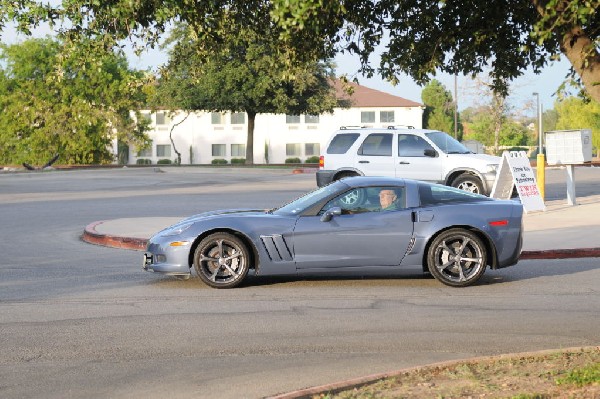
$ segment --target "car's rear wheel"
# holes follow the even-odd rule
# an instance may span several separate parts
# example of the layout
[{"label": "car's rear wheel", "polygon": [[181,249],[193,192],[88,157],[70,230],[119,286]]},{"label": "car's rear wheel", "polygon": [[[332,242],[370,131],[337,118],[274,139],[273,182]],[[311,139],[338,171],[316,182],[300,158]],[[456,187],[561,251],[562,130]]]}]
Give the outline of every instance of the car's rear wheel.
[{"label": "car's rear wheel", "polygon": [[194,268],[199,278],[208,285],[215,288],[231,288],[240,284],[248,274],[250,260],[249,251],[246,245],[237,237],[228,233],[216,233],[208,236],[201,241],[194,254]]},{"label": "car's rear wheel", "polygon": [[473,284],[482,276],[486,269],[487,255],[485,246],[481,239],[475,234],[465,229],[450,229],[442,233],[434,239],[429,248],[427,255],[427,263],[430,273],[438,280],[447,286],[461,287]]},{"label": "car's rear wheel", "polygon": [[484,194],[483,185],[480,179],[476,176],[472,174],[468,173],[463,173],[454,180],[451,185],[456,188],[466,191],[478,194]]}]

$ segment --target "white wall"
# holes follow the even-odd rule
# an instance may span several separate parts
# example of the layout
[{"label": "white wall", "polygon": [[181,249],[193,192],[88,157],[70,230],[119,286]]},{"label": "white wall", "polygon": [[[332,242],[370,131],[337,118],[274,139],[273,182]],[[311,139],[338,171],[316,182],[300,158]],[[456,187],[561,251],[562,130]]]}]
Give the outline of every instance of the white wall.
[{"label": "white wall", "polygon": [[[269,145],[269,163],[281,164],[290,156],[286,155],[286,144],[300,144],[301,152],[298,157],[304,162],[308,156],[305,152],[305,143],[318,143],[322,152],[332,133],[342,126],[386,127],[390,125],[408,125],[421,129],[423,109],[419,107],[379,107],[375,108],[360,108],[336,109],[333,114],[320,114],[318,123],[305,123],[305,115],[300,115],[300,124],[286,124],[286,114],[261,114],[256,117],[254,137],[254,163],[260,164],[265,163],[265,142]],[[183,122],[175,127],[172,134],[176,149],[181,153],[182,164],[190,164],[190,145],[192,149],[193,164],[210,164],[214,158],[222,158],[230,161],[232,157],[231,152],[231,144],[246,144],[247,132],[247,115],[244,124],[231,124],[231,113],[224,113],[224,124],[213,124],[210,112],[193,112]],[[137,157],[138,150],[130,147],[129,164],[135,164],[138,158],[150,159],[153,164],[165,157],[175,162],[177,155],[171,147],[171,156],[157,156],[157,145],[171,146],[169,132],[172,126],[183,120],[186,114],[182,112],[171,113],[171,120],[166,120],[164,125],[156,124],[156,114],[147,110],[142,112],[150,115],[152,123],[148,134],[152,139],[152,155]],[[361,111],[375,111],[376,118],[375,123],[369,124],[361,123]],[[394,123],[379,123],[379,111],[394,111]],[[226,144],[226,156],[212,156],[212,144]]]}]

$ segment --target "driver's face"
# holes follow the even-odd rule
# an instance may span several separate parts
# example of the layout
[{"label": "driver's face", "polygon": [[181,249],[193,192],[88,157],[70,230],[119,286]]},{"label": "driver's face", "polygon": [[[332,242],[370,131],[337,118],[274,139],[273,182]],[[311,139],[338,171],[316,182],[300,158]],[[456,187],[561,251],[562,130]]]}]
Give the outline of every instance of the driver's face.
[{"label": "driver's face", "polygon": [[391,205],[397,198],[396,193],[392,190],[381,190],[379,194],[380,202],[382,208],[385,208]]}]

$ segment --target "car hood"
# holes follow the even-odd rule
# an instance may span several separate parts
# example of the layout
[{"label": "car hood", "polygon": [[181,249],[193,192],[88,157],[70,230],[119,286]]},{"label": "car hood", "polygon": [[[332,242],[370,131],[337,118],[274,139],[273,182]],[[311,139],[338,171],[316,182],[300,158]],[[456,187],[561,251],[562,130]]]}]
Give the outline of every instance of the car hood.
[{"label": "car hood", "polygon": [[269,210],[263,209],[229,209],[227,210],[218,210],[206,212],[194,215],[182,220],[179,224],[189,223],[217,216],[222,216],[224,215],[233,216],[237,215],[244,216],[260,214],[264,214]]},{"label": "car hood", "polygon": [[499,164],[501,160],[501,157],[485,154],[448,154],[449,156],[454,157],[467,157],[470,159],[479,161],[484,162],[490,164]]}]

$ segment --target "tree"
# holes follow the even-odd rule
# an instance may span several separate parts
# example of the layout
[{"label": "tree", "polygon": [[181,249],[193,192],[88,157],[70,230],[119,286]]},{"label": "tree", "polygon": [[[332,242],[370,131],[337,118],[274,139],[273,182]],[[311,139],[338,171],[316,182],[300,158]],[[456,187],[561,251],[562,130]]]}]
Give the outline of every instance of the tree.
[{"label": "tree", "polygon": [[129,112],[145,100],[138,82],[141,75],[128,69],[126,58],[111,53],[96,54],[97,64],[93,67],[82,65],[76,59],[77,54],[72,53],[68,56],[61,52],[62,44],[54,39],[31,39],[19,44],[0,47],[0,60],[5,61],[0,66],[0,146],[3,150],[0,154],[0,164],[18,164],[22,163],[43,164],[58,153],[62,162],[68,164],[104,163],[113,161],[112,142],[115,137],[124,142],[145,144],[144,123],[134,123]]},{"label": "tree", "polygon": [[[600,0],[493,0],[485,2],[474,0],[461,1],[415,0],[398,1],[392,0],[348,0],[343,2],[316,0],[275,0],[272,15],[285,30],[285,37],[292,42],[306,40],[307,30],[316,35],[314,42],[325,40],[343,50],[358,54],[362,62],[362,71],[371,76],[377,71],[385,78],[395,81],[401,72],[406,73],[419,83],[424,83],[437,71],[451,73],[477,74],[490,67],[495,91],[506,95],[509,82],[522,74],[529,66],[537,73],[549,62],[564,55],[572,64],[572,76],[578,77],[588,96],[600,102],[600,55],[599,50]],[[380,44],[386,44],[378,68],[371,65],[369,58]],[[301,46],[311,46],[305,42]]]},{"label": "tree", "polygon": [[[451,94],[438,80],[434,79],[424,87],[421,95],[422,100],[426,107],[424,114],[424,128],[439,130],[452,134],[454,133],[454,102]],[[462,130],[459,123],[458,135],[457,139],[461,140],[462,134]]]},{"label": "tree", "polygon": [[600,103],[594,102],[586,102],[579,98],[574,97],[570,97],[560,101],[555,102],[555,109],[558,116],[556,126],[556,130],[588,129],[592,129],[592,144],[596,149],[598,157],[600,154]]},{"label": "tree", "polygon": [[[129,37],[153,44],[173,20],[188,23],[208,54],[226,38],[232,26],[246,26],[258,32],[276,24],[273,38],[280,40],[290,66],[298,60],[330,59],[335,52],[346,51],[357,54],[362,62],[362,71],[370,77],[377,71],[384,78],[396,82],[401,73],[406,73],[423,85],[438,71],[450,73],[477,74],[490,67],[495,91],[506,95],[508,82],[521,75],[529,66],[537,73],[548,63],[563,55],[571,62],[574,76],[578,76],[588,95],[600,102],[600,55],[599,50],[600,0],[494,0],[483,2],[476,0],[408,0],[400,2],[392,0],[226,0],[189,2],[182,0],[160,1],[99,1],[69,0],[58,6],[30,0],[1,0],[0,29],[6,21],[17,21],[20,30],[26,32],[41,21],[50,21],[70,38],[81,36],[95,39],[104,47],[117,45],[121,39]],[[378,66],[371,65],[370,57],[382,43],[385,47]]]},{"label": "tree", "polygon": [[311,114],[316,115],[326,112],[331,112],[338,104],[334,89],[331,85],[334,77],[331,65],[324,63],[299,63],[291,67],[287,65],[287,60],[279,50],[277,42],[272,40],[272,36],[246,28],[232,29],[228,38],[210,57],[206,59],[199,48],[205,44],[192,38],[193,32],[186,25],[174,33],[177,41],[170,53],[170,62],[163,71],[163,77],[160,81],[157,98],[162,106],[189,111],[199,110],[217,112],[244,112],[248,116],[246,154],[246,164],[253,164],[254,130],[256,115],[263,113]]}]

